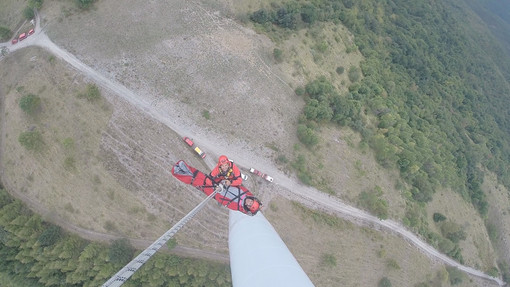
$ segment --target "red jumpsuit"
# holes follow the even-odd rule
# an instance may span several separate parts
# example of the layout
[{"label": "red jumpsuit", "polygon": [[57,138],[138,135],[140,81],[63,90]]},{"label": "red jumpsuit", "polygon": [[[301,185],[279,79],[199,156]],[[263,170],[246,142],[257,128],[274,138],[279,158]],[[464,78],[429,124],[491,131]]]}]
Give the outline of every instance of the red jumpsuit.
[{"label": "red jumpsuit", "polygon": [[226,179],[230,181],[231,182],[230,186],[240,186],[242,183],[242,179],[240,170],[238,168],[233,162],[230,161],[228,162],[230,166],[227,172],[223,173],[220,167],[221,164],[219,164],[210,172],[210,176],[211,176],[215,183],[219,183],[223,180]]}]

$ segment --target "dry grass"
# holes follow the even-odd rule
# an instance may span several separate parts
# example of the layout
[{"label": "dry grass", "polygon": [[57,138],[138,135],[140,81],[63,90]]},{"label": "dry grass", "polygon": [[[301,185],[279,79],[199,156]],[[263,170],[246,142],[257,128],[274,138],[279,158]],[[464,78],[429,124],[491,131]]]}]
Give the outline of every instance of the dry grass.
[{"label": "dry grass", "polygon": [[[79,12],[67,2],[53,1],[43,4],[44,21],[53,40],[107,77],[115,79],[161,107],[175,105],[173,116],[189,117],[202,130],[222,130],[235,121],[234,131],[221,140],[238,143],[243,138],[250,143],[246,148],[272,158],[283,155],[290,159],[294,156],[296,121],[304,102],[292,93],[293,89],[320,75],[325,75],[342,91],[348,86],[347,72],[340,75],[334,71],[339,66],[357,66],[362,59],[358,53],[345,53],[353,38],[345,30],[326,25],[315,31],[303,31],[287,40],[275,44],[223,17],[221,13],[236,14],[259,7],[254,1],[224,1],[201,4],[175,1],[175,5],[146,3],[143,9],[132,9],[140,4],[136,1],[121,4],[112,1],[100,1],[90,12]],[[136,238],[156,238],[203,199],[202,194],[171,179],[169,173],[173,162],[183,158],[204,171],[207,167],[182,142],[181,138],[165,126],[103,90],[104,99],[91,103],[76,97],[89,83],[83,76],[43,51],[32,48],[12,54],[0,63],[2,95],[4,99],[2,165],[6,186],[40,204],[46,214],[64,217],[74,224],[91,230],[121,234]],[[389,277],[394,286],[410,286],[419,282],[428,282],[435,286],[444,286],[444,267],[423,255],[399,237],[341,220],[339,226],[331,227],[307,218],[287,200],[280,196],[281,189],[258,180],[248,180],[247,186],[262,198],[267,207],[264,213],[317,286],[375,286],[382,276]],[[390,207],[390,217],[396,220],[403,217],[405,205],[403,195],[394,187],[398,173],[378,166],[369,150],[359,145],[359,135],[349,130],[328,126],[321,129],[321,141],[316,151],[301,150],[310,160],[310,164],[324,179],[324,184],[344,200],[356,204],[359,193],[380,186]],[[467,227],[470,236],[462,246],[464,256],[469,265],[483,269],[492,265],[494,254],[481,220],[472,207],[448,191],[440,192],[428,206],[429,218],[435,210],[446,210],[444,215]],[[179,244],[227,253],[228,216],[224,208],[211,204],[176,235]],[[17,136],[32,126],[43,132],[46,147],[40,154],[26,152],[17,141]],[[493,192],[491,217],[508,223],[508,201],[500,187],[488,183],[483,187]],[[36,119],[28,119],[17,106],[17,99],[28,91],[42,97],[43,110]],[[314,53],[313,39],[325,40],[331,48],[322,53]],[[275,66],[271,53],[276,46],[284,51],[285,62]],[[472,278],[458,286],[486,286]],[[501,241],[508,237],[508,224],[502,224]],[[336,258],[336,265],[324,262],[324,258]],[[209,111],[210,120],[204,121],[203,110]],[[225,103],[235,112],[225,113]]]}]

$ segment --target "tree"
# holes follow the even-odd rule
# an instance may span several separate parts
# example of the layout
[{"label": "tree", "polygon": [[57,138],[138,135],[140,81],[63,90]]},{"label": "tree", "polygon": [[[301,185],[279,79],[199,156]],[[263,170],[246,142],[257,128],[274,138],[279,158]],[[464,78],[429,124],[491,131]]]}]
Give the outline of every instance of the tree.
[{"label": "tree", "polygon": [[124,238],[120,239],[114,240],[110,246],[109,253],[109,257],[110,261],[114,264],[120,265],[124,265],[128,263],[133,257],[134,253],[134,249],[131,245],[128,239]]},{"label": "tree", "polygon": [[43,231],[41,235],[38,237],[38,241],[40,245],[44,247],[53,245],[54,244],[61,238],[62,234],[62,230],[59,226],[55,225],[51,225]]}]

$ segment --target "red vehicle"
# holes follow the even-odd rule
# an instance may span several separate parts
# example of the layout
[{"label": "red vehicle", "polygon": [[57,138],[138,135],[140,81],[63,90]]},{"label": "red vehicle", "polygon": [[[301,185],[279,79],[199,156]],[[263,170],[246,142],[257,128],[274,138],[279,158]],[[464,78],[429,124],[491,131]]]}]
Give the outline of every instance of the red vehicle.
[{"label": "red vehicle", "polygon": [[14,44],[18,43],[18,39],[16,38],[12,39],[12,42],[10,43]]},{"label": "red vehicle", "polygon": [[270,182],[273,182],[273,178],[270,176],[257,170],[253,168],[250,168],[250,172],[260,177],[261,177]]},{"label": "red vehicle", "polygon": [[183,140],[191,147],[192,147],[194,143],[193,142],[190,138],[186,137],[184,137]]},{"label": "red vehicle", "polygon": [[19,41],[21,41],[27,38],[27,34],[26,33],[22,33],[18,38]]},{"label": "red vehicle", "polygon": [[34,32],[34,29],[30,29],[28,33],[28,35],[30,35],[34,34],[35,30]]}]

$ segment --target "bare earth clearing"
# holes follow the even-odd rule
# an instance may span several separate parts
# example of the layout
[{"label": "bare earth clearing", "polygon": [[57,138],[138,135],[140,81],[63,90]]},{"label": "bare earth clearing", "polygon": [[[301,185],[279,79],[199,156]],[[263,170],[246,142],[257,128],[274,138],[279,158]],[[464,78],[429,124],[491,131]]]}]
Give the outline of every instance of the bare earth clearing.
[{"label": "bare earth clearing", "polygon": [[[299,77],[293,79],[272,63],[273,43],[223,16],[224,8],[213,9],[194,1],[146,2],[141,9],[136,1],[101,1],[93,11],[73,15],[73,9],[60,2],[44,3],[42,26],[51,40],[70,53],[60,50],[39,31],[33,41],[66,61],[51,61],[51,54],[36,48],[17,51],[0,63],[4,67],[19,67],[1,75],[11,84],[0,91],[4,99],[2,121],[3,177],[8,188],[41,209],[43,214],[58,221],[65,217],[82,234],[110,239],[100,234],[108,233],[142,239],[138,247],[155,239],[205,197],[200,193],[180,184],[169,175],[171,165],[180,158],[205,171],[211,168],[219,154],[227,154],[243,168],[255,167],[275,177],[274,186],[252,176],[245,184],[265,202],[264,212],[315,284],[321,286],[375,286],[381,277],[387,276],[395,286],[411,286],[419,282],[435,282],[444,285],[444,267],[431,248],[416,241],[411,245],[399,236],[367,228],[381,225],[402,232],[407,232],[392,221],[382,222],[323,194],[301,185],[273,163],[278,156],[292,158],[297,118],[303,105],[302,99],[294,95],[292,86],[303,84]],[[356,145],[356,135],[333,128],[324,130],[330,143],[317,152],[333,173],[327,178],[338,187],[338,197],[352,200],[368,179],[389,190],[393,189],[389,175],[378,169],[369,155],[358,155],[362,168],[354,168],[351,144]],[[203,249],[218,254],[206,257],[224,261],[227,254],[228,212],[211,203],[177,235],[182,253],[185,246]],[[333,228],[302,217],[287,199],[298,200],[310,207],[328,211],[344,217],[366,219],[361,228],[347,221]],[[26,155],[15,139],[19,133],[33,126],[36,121],[50,149],[42,155]],[[26,118],[17,107],[17,98],[25,92],[38,93],[43,99],[43,110],[38,121]],[[104,102],[89,103],[76,97],[89,81],[103,87]],[[192,137],[208,155],[204,163],[181,141],[184,135]],[[496,286],[494,282],[471,277],[460,286]],[[324,254],[333,254],[339,263],[335,266],[324,266],[321,261]],[[395,218],[400,217],[402,200],[398,198],[389,202],[395,206]],[[75,158],[75,168],[65,170],[65,156]],[[490,266],[493,262],[479,262],[474,254],[470,265]],[[67,137],[74,139],[75,147],[70,151],[63,143]],[[389,268],[389,260],[397,261],[399,268]],[[334,150],[338,158],[328,156],[328,150]],[[211,118],[203,117],[206,110]]]}]

